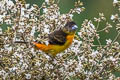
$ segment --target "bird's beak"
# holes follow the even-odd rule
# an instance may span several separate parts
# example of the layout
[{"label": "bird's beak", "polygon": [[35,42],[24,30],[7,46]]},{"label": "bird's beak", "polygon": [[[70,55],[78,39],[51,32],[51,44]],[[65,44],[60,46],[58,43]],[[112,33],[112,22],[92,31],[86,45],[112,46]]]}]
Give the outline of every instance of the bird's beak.
[{"label": "bird's beak", "polygon": [[76,30],[78,27],[79,26],[75,25],[72,27],[72,30]]}]

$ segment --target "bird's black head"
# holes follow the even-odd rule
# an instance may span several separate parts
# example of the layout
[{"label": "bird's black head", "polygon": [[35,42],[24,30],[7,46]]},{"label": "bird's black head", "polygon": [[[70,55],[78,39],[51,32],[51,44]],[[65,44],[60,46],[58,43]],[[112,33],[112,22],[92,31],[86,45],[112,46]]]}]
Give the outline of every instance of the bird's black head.
[{"label": "bird's black head", "polygon": [[67,22],[64,28],[63,29],[64,32],[70,34],[74,34],[78,27],[77,26],[75,22],[71,21],[72,22]]}]

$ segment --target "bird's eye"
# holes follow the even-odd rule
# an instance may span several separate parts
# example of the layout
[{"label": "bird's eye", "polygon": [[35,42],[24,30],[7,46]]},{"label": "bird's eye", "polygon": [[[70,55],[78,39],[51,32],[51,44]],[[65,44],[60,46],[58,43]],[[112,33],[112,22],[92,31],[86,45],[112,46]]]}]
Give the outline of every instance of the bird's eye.
[{"label": "bird's eye", "polygon": [[78,28],[78,26],[77,25],[73,25],[72,28],[73,30]]}]

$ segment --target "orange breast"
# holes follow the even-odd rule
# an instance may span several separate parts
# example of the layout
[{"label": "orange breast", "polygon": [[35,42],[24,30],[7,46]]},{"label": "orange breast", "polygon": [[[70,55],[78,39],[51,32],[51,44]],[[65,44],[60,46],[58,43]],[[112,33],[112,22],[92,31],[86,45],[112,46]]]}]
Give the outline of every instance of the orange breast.
[{"label": "orange breast", "polygon": [[64,45],[47,45],[49,46],[51,50],[50,54],[55,55],[58,53],[62,52],[63,51],[69,47],[71,45],[74,38],[74,35],[71,35],[67,36],[66,40],[67,39]]}]

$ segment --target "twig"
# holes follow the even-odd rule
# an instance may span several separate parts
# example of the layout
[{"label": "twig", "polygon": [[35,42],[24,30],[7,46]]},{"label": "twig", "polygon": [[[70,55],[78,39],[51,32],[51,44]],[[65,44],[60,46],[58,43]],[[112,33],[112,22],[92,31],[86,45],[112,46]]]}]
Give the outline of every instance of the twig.
[{"label": "twig", "polygon": [[107,27],[106,27],[101,30],[100,30],[96,32],[101,32],[107,30],[109,28]]},{"label": "twig", "polygon": [[0,34],[0,36],[7,36],[7,34]]},{"label": "twig", "polygon": [[102,46],[103,47],[107,45],[92,45],[93,47],[97,47]]},{"label": "twig", "polygon": [[[23,34],[21,35],[23,36],[21,36],[24,42],[26,42],[26,41]],[[28,45],[29,44],[25,43],[27,47],[28,49]]]},{"label": "twig", "polygon": [[97,28],[96,30],[98,30],[99,26],[100,21],[99,23],[98,21]]},{"label": "twig", "polygon": [[120,32],[118,32],[117,36],[115,38],[112,43],[113,43],[119,38],[120,34]]},{"label": "twig", "polygon": [[2,43],[0,43],[0,45],[5,45]]},{"label": "twig", "polygon": [[13,42],[16,43],[22,43],[26,44],[30,42],[18,41]]},{"label": "twig", "polygon": [[100,47],[102,47],[102,45],[99,39],[97,37],[98,44],[99,42]]},{"label": "twig", "polygon": [[59,4],[60,0],[57,0],[57,4]]}]

